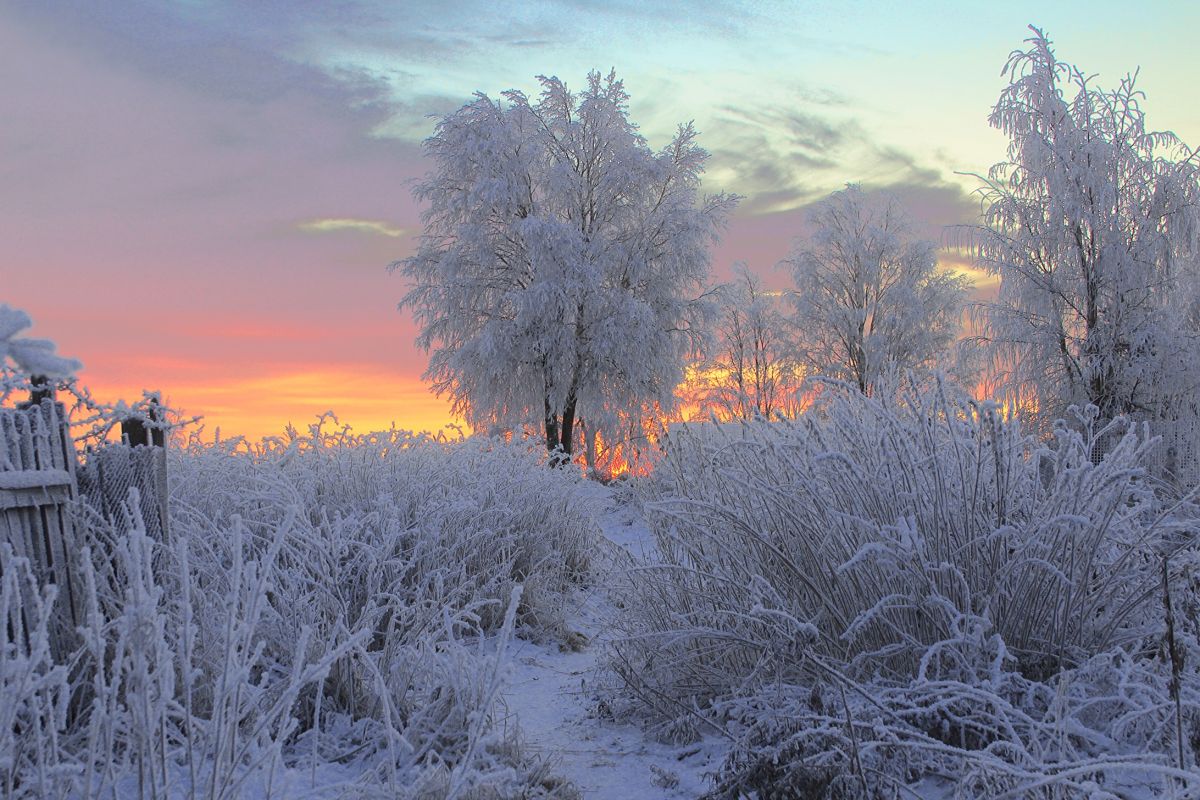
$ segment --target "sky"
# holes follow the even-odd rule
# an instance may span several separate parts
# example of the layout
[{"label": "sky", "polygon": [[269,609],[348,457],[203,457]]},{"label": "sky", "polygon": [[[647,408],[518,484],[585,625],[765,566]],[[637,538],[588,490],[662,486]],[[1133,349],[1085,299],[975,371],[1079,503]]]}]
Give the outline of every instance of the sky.
[{"label": "sky", "polygon": [[1200,105],[1195,102],[1200,4],[1101,2],[655,2],[552,0],[525,2],[140,2],[0,2],[0,301],[31,313],[34,330],[85,364],[79,378],[98,397],[136,399],[143,389],[162,391],[170,406],[204,418],[205,430],[256,437],[307,424],[327,409],[358,429],[437,429],[451,420],[448,403],[427,391],[412,318],[396,309],[405,281],[386,267],[411,252],[422,222],[410,185],[428,169],[420,148],[436,121],[481,91],[494,96],[509,87],[534,92],[537,74],[555,75],[578,87],[590,69],[616,69],[631,96],[630,114],[652,146],[664,144],[678,123],[693,120],[711,157],[704,189],[745,196],[713,260],[715,280],[743,260],[775,286],[786,280],[776,266],[805,228],[805,206],[852,181],[898,194],[924,236],[945,241],[945,227],[975,220],[977,174],[1004,157],[1005,141],[986,119],[1005,82],[1000,69],[1036,23],[1055,40],[1058,54],[1109,85],[1139,66],[1149,123],[1200,146]]}]

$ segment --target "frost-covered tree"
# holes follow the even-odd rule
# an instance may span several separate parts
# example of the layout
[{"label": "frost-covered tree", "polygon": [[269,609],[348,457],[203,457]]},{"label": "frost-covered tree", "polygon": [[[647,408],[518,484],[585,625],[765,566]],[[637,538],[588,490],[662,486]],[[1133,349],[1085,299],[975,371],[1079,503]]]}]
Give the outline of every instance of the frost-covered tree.
[{"label": "frost-covered tree", "polygon": [[1162,417],[1174,415],[1194,396],[1197,380],[1197,207],[1200,196],[1195,155],[1174,134],[1148,131],[1135,75],[1126,76],[1114,90],[1099,89],[1081,69],[1059,62],[1044,32],[1034,28],[1027,49],[1012,53],[1004,71],[1009,80],[990,116],[990,123],[1009,137],[1008,160],[993,166],[985,180],[986,214],[977,251],[985,267],[1001,279],[998,300],[981,308],[981,338],[991,346],[993,373],[1008,393],[1052,418],[1071,404],[1093,403],[1105,418],[1125,413]]},{"label": "frost-covered tree", "polygon": [[592,72],[583,91],[574,94],[557,78],[539,77],[542,91],[536,101],[512,89],[496,101],[483,94],[440,121],[425,147],[434,167],[414,191],[428,206],[417,253],[394,264],[411,282],[400,307],[411,309],[420,327],[418,344],[431,353],[426,376],[439,394],[449,394],[455,410],[477,427],[542,424],[548,448],[572,454],[576,421],[586,414],[591,432],[652,404],[670,406],[687,357],[698,343],[709,304],[704,295],[712,245],[736,198],[725,194],[700,199],[699,183],[707,157],[691,124],[682,126],[666,148],[654,153],[628,117],[628,96],[620,79]]},{"label": "frost-covered tree", "polygon": [[895,197],[886,193],[867,193],[854,184],[817,203],[809,216],[814,233],[807,239],[798,241],[788,261],[795,281],[795,322],[801,354],[811,372],[845,380],[869,395],[879,379],[893,371],[927,368],[947,352],[959,331],[968,280],[938,267],[935,244],[915,237],[908,219]]},{"label": "frost-covered tree", "polygon": [[0,303],[0,396],[4,395],[10,387],[33,376],[49,378],[67,378],[82,367],[78,361],[57,355],[55,344],[49,340],[15,337],[33,324],[27,312]]},{"label": "frost-covered tree", "polygon": [[720,288],[719,313],[712,352],[702,369],[702,406],[722,419],[750,419],[756,416],[769,418],[783,411],[792,403],[802,371],[797,362],[789,324],[783,310],[781,293],[766,290],[758,276],[741,263],[735,266],[734,280]]}]

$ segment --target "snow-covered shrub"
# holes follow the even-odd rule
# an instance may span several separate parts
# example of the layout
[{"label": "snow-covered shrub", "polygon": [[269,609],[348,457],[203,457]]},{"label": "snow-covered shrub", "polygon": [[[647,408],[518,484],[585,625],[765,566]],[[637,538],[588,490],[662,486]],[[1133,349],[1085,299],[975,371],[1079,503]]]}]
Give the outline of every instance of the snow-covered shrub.
[{"label": "snow-covered shrub", "polygon": [[[297,602],[297,614],[330,621],[342,615],[352,624],[383,596],[389,599],[379,621],[381,642],[395,645],[442,623],[446,613],[486,632],[500,623],[513,585],[524,586],[517,624],[535,634],[554,634],[561,625],[563,593],[584,575],[597,532],[594,509],[576,489],[581,479],[574,471],[546,469],[537,449],[485,438],[444,441],[400,431],[354,436],[343,430],[328,432],[319,423],[305,436],[293,435],[254,450],[238,442],[196,443],[174,455],[171,465],[172,528],[195,531],[210,547],[223,547],[223,540],[211,532],[236,516],[258,537],[288,518],[293,529],[281,554],[290,569],[277,594]],[[294,641],[294,630],[279,631],[283,641]]]},{"label": "snow-covered shrub", "polygon": [[[1052,445],[1043,447],[995,408],[942,387],[869,398],[854,390],[826,388],[817,407],[795,422],[752,422],[733,430],[677,431],[647,488],[645,507],[661,560],[630,572],[622,638],[611,662],[633,707],[650,710],[669,734],[686,735],[715,728],[738,739],[722,780],[734,792],[759,781],[803,779],[830,796],[861,796],[863,780],[876,787],[947,768],[945,760],[985,752],[1019,784],[1047,760],[1063,766],[1110,752],[1168,752],[1161,725],[1173,714],[1162,663],[1153,660],[1163,633],[1163,557],[1172,556],[1169,584],[1179,591],[1194,547],[1181,508],[1156,493],[1139,466],[1152,443],[1130,429],[1099,464],[1091,459],[1094,441],[1112,431],[1061,426]],[[1132,684],[1102,694],[1096,660],[1122,658],[1131,665]],[[1196,720],[1200,685],[1185,686],[1179,714]],[[1083,781],[1109,770],[1106,764],[1074,776]],[[1116,722],[1141,715],[1138,726]]]},{"label": "snow-covered shrub", "polygon": [[[277,554],[282,567],[272,584],[272,612],[259,631],[266,652],[286,654],[306,629],[320,642],[344,628],[367,633],[350,657],[336,660],[319,692],[299,698],[304,715],[344,721],[371,719],[395,734],[392,757],[417,766],[430,786],[462,786],[464,764],[488,756],[478,745],[487,733],[490,748],[513,749],[484,724],[496,700],[498,657],[482,658],[460,642],[513,625],[535,638],[561,634],[565,592],[584,575],[597,534],[594,509],[580,492],[577,472],[546,468],[540,449],[483,438],[447,441],[395,431],[355,436],[344,430],[328,430],[319,421],[305,437],[293,433],[254,449],[238,442],[195,443],[172,457],[172,533],[202,543],[208,564],[228,563],[230,542],[219,530],[232,519],[244,526],[254,549],[276,546],[268,535],[286,526]],[[378,746],[379,735],[370,728],[359,733],[368,751]],[[225,576],[214,569],[209,584],[220,597]],[[512,783],[513,765],[501,765]],[[209,618],[200,600],[199,619]]]},{"label": "snow-covered shrub", "polygon": [[67,666],[53,663],[50,634],[51,610],[56,592],[53,586],[40,586],[29,560],[16,556],[8,543],[0,542],[0,703],[0,794],[7,798],[54,797],[53,788],[69,779],[69,759],[58,733],[65,728],[71,691]]},{"label": "snow-covered shrub", "polygon": [[[1186,769],[1178,769],[1168,691],[1169,673],[1160,662],[1133,659],[1118,648],[1046,682],[1033,681],[1010,669],[961,681],[926,675],[908,682],[840,680],[835,672],[806,684],[780,683],[716,703],[713,708],[737,742],[719,773],[714,797],[775,796],[781,787],[805,786],[810,793],[782,796],[855,798],[913,796],[899,787],[907,785],[919,796],[970,798],[1103,798],[1164,796],[1172,783],[1182,798],[1200,794],[1200,776],[1189,758]],[[1194,683],[1185,689],[1186,721],[1194,729],[1200,698]],[[1130,736],[1131,725],[1142,729]]]}]

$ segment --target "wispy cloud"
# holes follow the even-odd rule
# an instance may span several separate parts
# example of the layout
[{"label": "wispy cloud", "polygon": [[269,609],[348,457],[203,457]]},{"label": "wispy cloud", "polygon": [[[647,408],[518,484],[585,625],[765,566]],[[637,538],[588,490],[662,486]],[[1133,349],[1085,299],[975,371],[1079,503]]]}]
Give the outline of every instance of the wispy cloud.
[{"label": "wispy cloud", "polygon": [[324,233],[342,231],[352,231],[379,235],[396,238],[406,235],[409,231],[405,228],[393,226],[381,221],[350,218],[322,218],[304,222],[298,225],[299,230],[310,233]]}]

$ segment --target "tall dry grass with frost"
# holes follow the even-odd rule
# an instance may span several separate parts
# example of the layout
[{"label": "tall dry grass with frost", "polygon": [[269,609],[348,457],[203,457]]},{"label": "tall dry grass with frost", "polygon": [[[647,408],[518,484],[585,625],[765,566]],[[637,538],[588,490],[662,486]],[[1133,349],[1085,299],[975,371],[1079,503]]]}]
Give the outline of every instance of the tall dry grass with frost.
[{"label": "tall dry grass with frost", "polygon": [[[1169,582],[1182,588],[1197,551],[1191,507],[1159,493],[1140,467],[1152,443],[1132,427],[1099,464],[1090,457],[1095,440],[1114,435],[1081,416],[1082,432],[1060,425],[1054,442],[1044,447],[992,407],[941,387],[873,398],[835,387],[801,420],[682,431],[671,438],[644,501],[661,560],[630,572],[621,639],[612,654],[627,710],[650,714],[667,734],[718,733],[737,742],[720,778],[727,795],[779,785],[799,785],[813,797],[892,795],[916,775],[967,773],[963,793],[1065,792],[1085,783],[1133,774],[1122,759],[1136,755],[1140,779],[1200,787],[1190,764],[1179,764],[1163,725],[1173,711],[1167,692],[1168,669],[1157,655],[1163,630],[1162,563],[1169,556]],[[1188,730],[1200,732],[1200,685],[1193,677],[1183,690]]]}]

